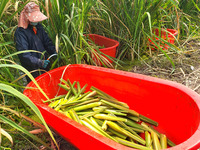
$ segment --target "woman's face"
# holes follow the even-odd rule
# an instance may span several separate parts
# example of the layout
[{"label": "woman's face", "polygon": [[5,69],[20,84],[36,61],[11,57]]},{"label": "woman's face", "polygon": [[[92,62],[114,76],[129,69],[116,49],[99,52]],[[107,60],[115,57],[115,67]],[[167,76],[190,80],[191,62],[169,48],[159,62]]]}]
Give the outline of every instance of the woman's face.
[{"label": "woman's face", "polygon": [[39,22],[30,22],[31,25],[36,26],[38,23]]}]

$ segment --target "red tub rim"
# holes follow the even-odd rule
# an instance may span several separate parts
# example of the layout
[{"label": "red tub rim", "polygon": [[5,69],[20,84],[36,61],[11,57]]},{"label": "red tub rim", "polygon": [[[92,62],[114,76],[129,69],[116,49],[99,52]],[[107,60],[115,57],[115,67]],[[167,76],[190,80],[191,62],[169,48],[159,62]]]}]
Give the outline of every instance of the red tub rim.
[{"label": "red tub rim", "polygon": [[[167,35],[168,37],[171,37],[174,38],[174,36],[176,36],[178,34],[178,30],[175,30],[175,29],[169,29],[168,27],[167,29],[162,28],[162,29],[158,29],[158,28],[153,29],[153,32],[154,32],[154,30],[161,30],[162,32],[166,32],[168,35]],[[165,37],[166,37],[166,34]],[[166,31],[167,31],[167,32]]]},{"label": "red tub rim", "polygon": [[91,36],[89,35],[93,36],[97,36],[100,37],[109,41],[111,41],[115,43],[115,45],[110,47],[104,48],[100,48],[99,50],[103,52],[104,51],[110,50],[111,48],[115,48],[119,46],[119,42],[113,39],[111,39],[107,37],[101,35],[95,34],[87,34],[84,36],[88,36],[86,35]]}]

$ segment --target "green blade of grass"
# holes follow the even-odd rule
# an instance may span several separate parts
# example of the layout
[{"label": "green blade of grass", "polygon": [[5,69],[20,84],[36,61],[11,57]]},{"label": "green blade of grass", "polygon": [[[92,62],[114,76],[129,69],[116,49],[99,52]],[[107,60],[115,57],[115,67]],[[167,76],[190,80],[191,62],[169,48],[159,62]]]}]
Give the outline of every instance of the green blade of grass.
[{"label": "green blade of grass", "polygon": [[6,91],[14,95],[19,98],[27,104],[36,114],[40,119],[46,128],[49,134],[57,146],[57,142],[56,142],[52,133],[45,121],[42,115],[39,110],[33,102],[26,96],[15,89],[13,87],[0,83],[0,89],[4,91]]},{"label": "green blade of grass", "polygon": [[42,144],[46,147],[51,148],[47,145],[49,144],[44,143],[41,139],[30,133],[26,130],[14,122],[7,118],[2,115],[0,115],[0,119],[4,121],[14,128],[22,132],[30,137],[36,141]]}]

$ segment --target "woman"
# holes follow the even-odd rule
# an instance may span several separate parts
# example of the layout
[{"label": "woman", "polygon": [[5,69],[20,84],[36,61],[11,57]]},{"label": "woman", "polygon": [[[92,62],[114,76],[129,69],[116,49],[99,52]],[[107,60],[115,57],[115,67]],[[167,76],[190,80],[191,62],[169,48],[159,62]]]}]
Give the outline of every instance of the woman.
[{"label": "woman", "polygon": [[[56,53],[55,47],[52,41],[49,37],[45,31],[43,27],[39,22],[40,22],[47,19],[47,18],[44,14],[40,12],[39,6],[33,2],[29,2],[24,8],[20,15],[18,24],[18,28],[16,29],[15,36],[16,48],[18,51],[31,50],[35,50],[38,52],[26,52],[18,55],[22,66],[32,73],[32,74],[34,78],[38,76],[42,73],[44,73],[45,72],[40,70],[44,70],[48,71],[49,69],[49,65],[50,61],[46,60],[48,56]],[[31,81],[27,76],[27,81],[29,82]]]}]

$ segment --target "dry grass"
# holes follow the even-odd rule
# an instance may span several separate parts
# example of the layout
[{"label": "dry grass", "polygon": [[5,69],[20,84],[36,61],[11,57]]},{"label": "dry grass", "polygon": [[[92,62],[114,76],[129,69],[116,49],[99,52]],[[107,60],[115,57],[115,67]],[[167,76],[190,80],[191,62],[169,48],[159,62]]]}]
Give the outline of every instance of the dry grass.
[{"label": "dry grass", "polygon": [[132,70],[129,70],[136,73],[138,73],[148,75],[177,82],[182,84],[193,90],[199,94],[200,94],[200,39],[196,40],[191,40],[186,43],[182,45],[182,49],[179,54],[176,54],[172,52],[168,52],[169,55],[175,63],[176,67],[175,71],[172,74],[172,67],[168,60],[162,55],[155,51],[151,53],[157,56],[152,56],[152,60],[148,62],[149,66],[145,65],[139,66],[134,66]]}]

